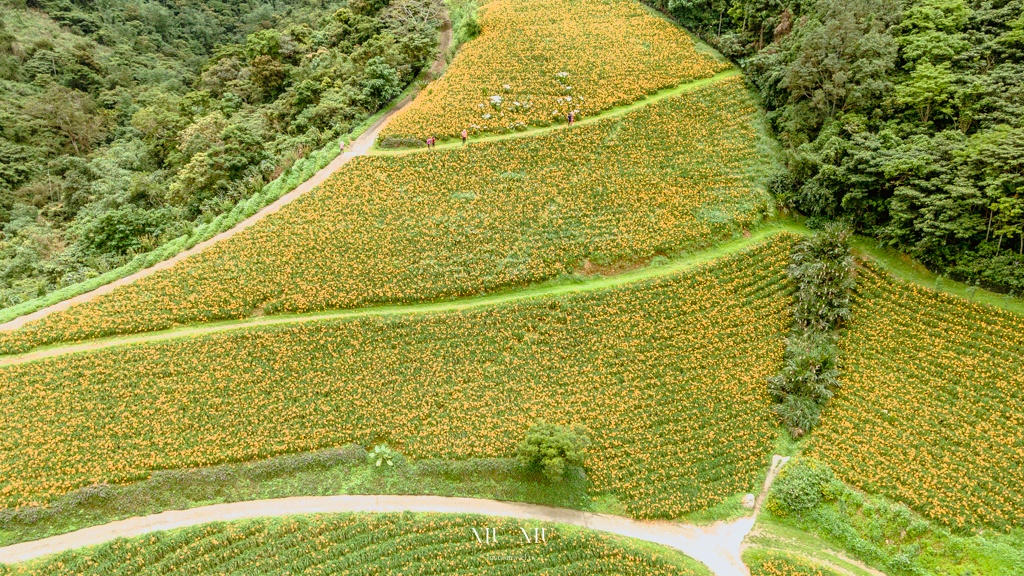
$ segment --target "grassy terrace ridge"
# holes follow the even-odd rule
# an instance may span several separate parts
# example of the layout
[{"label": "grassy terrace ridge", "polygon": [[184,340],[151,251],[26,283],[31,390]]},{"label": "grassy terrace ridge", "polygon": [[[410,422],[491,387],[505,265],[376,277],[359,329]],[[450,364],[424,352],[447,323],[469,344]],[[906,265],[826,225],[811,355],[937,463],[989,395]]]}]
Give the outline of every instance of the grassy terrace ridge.
[{"label": "grassy terrace ridge", "polygon": [[807,234],[807,229],[795,223],[777,221],[762,226],[747,235],[723,242],[712,248],[669,261],[613,275],[550,281],[542,284],[480,296],[421,303],[335,310],[303,314],[285,314],[244,319],[204,323],[133,335],[103,338],[72,344],[57,344],[42,346],[26,353],[0,356],[0,366],[36,361],[60,355],[90,352],[107,348],[158,342],[261,327],[358,318],[376,316],[380,317],[446,313],[497,306],[536,299],[608,289],[684,272],[717,259],[755,246],[780,233]]},{"label": "grassy terrace ridge", "polygon": [[[341,309],[302,314],[288,314],[202,323],[131,335],[99,338],[70,344],[62,343],[40,346],[28,352],[0,356],[0,366],[25,363],[60,355],[82,353],[113,347],[134,345],[259,327],[361,317],[443,313],[504,304],[531,299],[604,289],[680,272],[747,248],[781,232],[804,235],[813,233],[796,220],[776,219],[757,227],[746,236],[739,236],[708,249],[678,258],[609,276],[583,277],[559,279],[521,288],[502,290],[486,295],[401,305],[385,305],[351,309]],[[953,295],[994,308],[1024,315],[1024,300],[994,293],[949,280],[940,281],[936,286],[935,276],[900,253],[877,246],[875,242],[858,237],[854,242],[858,256],[877,265],[897,279]]]},{"label": "grassy terrace ridge", "polygon": [[[146,516],[170,510],[182,510],[214,504],[303,496],[352,495],[430,495],[493,499],[620,515],[624,513],[621,504],[611,495],[591,495],[589,482],[579,477],[569,477],[563,483],[553,484],[534,471],[526,469],[515,458],[453,460],[437,459],[411,460],[397,453],[394,468],[377,468],[367,460],[368,450],[356,444],[310,452],[287,454],[263,460],[225,464],[210,467],[157,471],[150,478],[122,485],[103,484],[88,486],[59,498],[45,505],[0,511],[0,547],[45,538],[136,516]],[[728,509],[717,509],[715,519],[733,519],[746,510],[741,508],[737,498],[730,498]],[[688,522],[700,521],[687,517]]]},{"label": "grassy terrace ridge", "polygon": [[[709,77],[687,81],[640,98],[633,102],[613,107],[575,121],[573,127],[581,127],[596,123],[608,118],[618,117],[657,102],[740,74],[739,69],[731,68]],[[512,132],[475,135],[468,141],[467,146],[486,142],[501,141],[535,136],[569,128],[564,120],[547,126],[529,126]],[[433,150],[423,147],[393,148],[381,148],[378,140],[370,152],[374,155],[401,155],[415,153],[427,153]],[[459,148],[463,146],[461,139],[456,137],[439,138],[433,149]]]},{"label": "grassy terrace ridge", "polygon": [[[0,511],[0,547],[36,540],[129,518],[217,504],[302,496],[359,495],[429,495],[487,499],[540,505],[621,516],[625,514],[623,506],[613,495],[592,493],[590,481],[578,476],[570,476],[559,483],[553,483],[515,458],[492,458],[457,460],[435,459],[413,460],[396,453],[393,468],[377,468],[367,458],[369,453],[362,446],[350,445],[311,452],[288,454],[267,459],[199,468],[157,471],[148,479],[121,485],[101,484],[88,486],[65,495],[44,506],[31,506]],[[716,506],[684,515],[675,520],[693,525],[705,525],[720,521],[729,522],[750,514],[741,504],[743,494],[736,493]],[[756,485],[763,485],[763,474]]]},{"label": "grassy terrace ridge", "polygon": [[[401,513],[320,514],[212,523],[115,541],[89,549],[70,551],[35,561],[0,568],[0,575],[48,574],[94,574],[99,575],[184,573],[194,575],[269,573],[358,574],[405,571],[436,574],[465,574],[485,569],[492,574],[594,574],[708,576],[712,573],[699,563],[669,548],[562,524],[463,514]],[[472,530],[486,527],[498,530],[501,537],[494,546],[479,546]],[[520,527],[532,535],[533,527],[545,527],[546,541],[527,544],[521,536]]]},{"label": "grassy terrace ridge", "polygon": [[756,106],[738,74],[575,129],[424,154],[358,157],[316,189],[244,231],[167,269],[0,335],[0,351],[21,352],[46,344],[165,329],[178,325],[269,315],[446,299],[526,286],[573,273],[643,266],[656,257],[676,257],[708,247],[762,220],[773,208],[761,179],[770,159],[761,144]]},{"label": "grassy terrace ridge", "polygon": [[855,236],[852,243],[857,251],[868,256],[870,260],[895,277],[941,292],[958,296],[964,299],[1019,314],[1024,316],[1024,297],[1014,297],[1008,294],[1002,294],[983,289],[977,286],[954,280],[936,274],[904,253],[881,245],[878,240],[862,236]]},{"label": "grassy terrace ridge", "polygon": [[[537,420],[588,426],[594,434],[587,469],[595,494],[611,494],[635,517],[677,517],[721,504],[732,494],[755,491],[777,435],[762,382],[780,363],[790,295],[784,272],[793,235],[781,235],[697,268],[626,285],[437,314],[374,316],[265,327],[95,351],[0,368],[1,417],[12,432],[0,438],[0,493],[5,507],[42,503],[96,482],[125,483],[144,479],[154,471],[241,462],[353,443],[365,446],[385,442],[416,460],[511,457],[525,430]],[[641,421],[631,416],[642,411],[652,416]],[[66,443],[66,451],[41,449]]]}]

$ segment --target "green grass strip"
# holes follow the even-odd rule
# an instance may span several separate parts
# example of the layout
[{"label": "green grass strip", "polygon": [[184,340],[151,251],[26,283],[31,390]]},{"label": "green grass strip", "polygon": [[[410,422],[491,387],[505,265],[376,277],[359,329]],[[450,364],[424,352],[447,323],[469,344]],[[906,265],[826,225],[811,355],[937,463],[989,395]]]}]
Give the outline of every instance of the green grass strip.
[{"label": "green grass strip", "polygon": [[[500,291],[481,296],[401,305],[389,305],[299,314],[285,314],[245,319],[214,322],[131,335],[102,338],[72,344],[62,343],[43,346],[25,353],[0,357],[0,366],[19,364],[67,354],[81,353],[113,347],[143,344],[265,326],[376,316],[390,316],[445,313],[483,307],[496,306],[532,299],[601,290],[678,273],[755,245],[776,234],[783,232],[804,235],[813,233],[801,223],[791,219],[780,219],[764,224],[746,237],[726,241],[710,249],[690,254],[661,265],[650,266],[609,277],[600,276],[578,281],[559,279],[524,288]],[[897,251],[879,247],[875,240],[857,236],[852,244],[859,255],[868,257],[897,278],[1015,313],[1024,315],[1024,301],[945,279],[937,284],[935,275]]]},{"label": "green grass strip", "polygon": [[856,236],[852,243],[857,251],[868,256],[887,272],[899,278],[937,291],[952,294],[977,303],[985,304],[1011,312],[1024,315],[1024,299],[1012,297],[1008,294],[1000,294],[935,274],[906,254],[880,244],[878,240],[862,236]]},{"label": "green grass strip", "polygon": [[762,226],[748,236],[724,242],[711,249],[691,254],[662,265],[655,265],[608,277],[599,276],[580,281],[557,280],[525,288],[466,298],[410,304],[381,306],[301,314],[287,314],[207,323],[139,334],[96,339],[69,345],[65,343],[39,347],[30,352],[0,358],[0,365],[12,365],[61,355],[79,353],[111,347],[142,344],[256,327],[366,317],[447,313],[476,308],[495,306],[533,299],[600,290],[678,273],[755,245],[780,232],[807,233],[802,226],[786,221],[778,221]]}]

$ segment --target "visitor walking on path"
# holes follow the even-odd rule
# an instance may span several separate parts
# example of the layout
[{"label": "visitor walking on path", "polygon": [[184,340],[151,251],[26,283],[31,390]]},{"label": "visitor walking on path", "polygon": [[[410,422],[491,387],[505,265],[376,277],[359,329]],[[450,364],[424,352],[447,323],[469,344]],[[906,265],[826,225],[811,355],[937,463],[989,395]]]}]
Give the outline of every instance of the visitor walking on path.
[{"label": "visitor walking on path", "polygon": [[344,154],[345,150],[345,142],[342,138],[339,143],[340,153],[343,154]]},{"label": "visitor walking on path", "polygon": [[463,145],[467,144],[468,135],[468,131],[464,128],[461,133],[461,137]]},{"label": "visitor walking on path", "polygon": [[570,111],[567,117],[567,121],[569,126],[572,126],[575,120],[575,113],[574,111]]},{"label": "visitor walking on path", "polygon": [[435,143],[435,137],[431,136],[427,138],[426,143],[428,148],[433,148]]}]

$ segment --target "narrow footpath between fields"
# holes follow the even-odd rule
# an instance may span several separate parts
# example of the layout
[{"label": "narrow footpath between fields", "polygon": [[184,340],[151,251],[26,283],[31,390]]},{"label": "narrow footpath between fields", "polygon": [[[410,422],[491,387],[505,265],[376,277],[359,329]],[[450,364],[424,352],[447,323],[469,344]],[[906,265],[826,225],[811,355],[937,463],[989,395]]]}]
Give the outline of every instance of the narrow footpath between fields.
[{"label": "narrow footpath between fields", "polygon": [[641,521],[618,516],[538,505],[482,499],[433,496],[344,495],[336,496],[295,497],[214,505],[131,518],[44,539],[0,548],[0,563],[9,564],[18,563],[69,550],[102,544],[118,538],[130,538],[156,531],[176,529],[213,522],[225,522],[259,517],[351,512],[392,513],[404,511],[461,514],[474,514],[567,524],[615,534],[671,547],[705,564],[718,576],[746,576],[750,573],[740,558],[743,540],[753,527],[758,513],[772,482],[788,458],[773,456],[770,469],[752,514],[730,522],[718,522],[703,527],[668,521]]},{"label": "narrow footpath between fields", "polygon": [[492,294],[441,301],[396,305],[381,305],[362,308],[328,310],[303,314],[288,314],[196,324],[165,330],[102,338],[72,343],[44,346],[28,352],[0,357],[0,367],[25,363],[63,355],[83,353],[115,347],[144,344],[260,327],[368,317],[446,313],[500,305],[533,299],[601,290],[679,273],[724,256],[752,247],[783,231],[799,234],[805,233],[805,228],[785,222],[774,222],[763,226],[745,237],[724,242],[710,249],[685,256],[663,266],[651,266],[609,277],[600,277],[575,283],[532,286]]},{"label": "narrow footpath between fields", "polygon": [[[614,107],[583,118],[574,122],[573,128],[597,123],[608,119],[622,116],[660,101],[741,74],[737,68],[730,68],[712,76],[682,83],[675,86],[663,89],[628,104]],[[555,131],[570,128],[564,123],[560,122],[545,126],[535,126],[504,133],[488,133],[470,138],[468,144],[462,144],[461,139],[449,139],[439,142],[431,148],[424,147],[387,149],[374,146],[368,154],[375,155],[401,155],[432,152],[438,149],[456,149],[481,143],[534,137]]]}]

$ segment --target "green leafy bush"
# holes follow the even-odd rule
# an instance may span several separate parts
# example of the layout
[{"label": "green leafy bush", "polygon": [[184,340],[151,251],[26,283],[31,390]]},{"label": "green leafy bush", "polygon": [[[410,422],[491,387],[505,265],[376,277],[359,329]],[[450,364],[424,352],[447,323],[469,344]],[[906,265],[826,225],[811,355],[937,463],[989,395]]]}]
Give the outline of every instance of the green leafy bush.
[{"label": "green leafy bush", "polygon": [[385,444],[378,444],[367,455],[367,462],[377,467],[384,465],[389,467],[393,467],[397,458],[397,453]]},{"label": "green leafy bush", "polygon": [[819,423],[821,408],[829,401],[840,384],[836,330],[850,317],[850,293],[854,285],[852,256],[849,244],[850,230],[843,225],[832,223],[826,225],[816,234],[800,242],[794,247],[787,273],[796,286],[793,307],[793,328],[788,338],[783,369],[768,381],[769,391],[775,401],[774,412],[787,425],[794,436],[799,437]]},{"label": "green leafy bush", "polygon": [[563,479],[567,471],[573,468],[582,468],[585,460],[585,450],[590,444],[589,434],[586,429],[578,426],[571,429],[541,421],[531,427],[524,440],[517,449],[517,456],[524,465],[533,470],[540,472],[551,481],[559,482]]},{"label": "green leafy bush", "polygon": [[849,244],[850,228],[840,223],[831,223],[824,226],[821,231],[799,243],[794,248],[788,274],[797,286],[794,314],[794,320],[798,327],[826,331],[838,329],[850,316],[850,292],[855,284],[852,276],[853,260]]},{"label": "green leafy bush", "polygon": [[474,0],[449,0],[449,12],[453,33],[453,42],[451,48],[452,53],[460,45],[478,36],[482,30],[477,16],[478,8],[478,3]]},{"label": "green leafy bush", "polygon": [[789,463],[781,472],[774,484],[766,504],[768,510],[777,515],[783,517],[795,512],[810,510],[835,493],[833,484],[836,479],[830,467],[825,464],[815,460],[801,458]]}]

